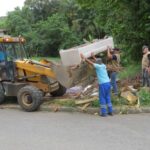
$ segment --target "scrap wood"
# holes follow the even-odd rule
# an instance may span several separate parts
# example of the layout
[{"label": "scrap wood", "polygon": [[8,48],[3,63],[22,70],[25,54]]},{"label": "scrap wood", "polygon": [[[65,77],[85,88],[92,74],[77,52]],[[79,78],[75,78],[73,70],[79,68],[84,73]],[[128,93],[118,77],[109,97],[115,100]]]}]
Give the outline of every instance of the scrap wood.
[{"label": "scrap wood", "polygon": [[135,93],[139,90],[136,89],[132,86],[128,86],[128,90],[134,93]]},{"label": "scrap wood", "polygon": [[77,105],[88,103],[96,100],[96,97],[91,98],[86,100],[79,100],[74,103]]},{"label": "scrap wood", "polygon": [[81,106],[76,107],[82,110],[82,111],[86,111],[86,109],[89,105],[90,106],[91,103],[89,103],[91,102],[87,103],[82,106]]},{"label": "scrap wood", "polygon": [[128,86],[129,85],[125,85],[125,86],[121,88],[121,93],[124,92],[129,91]]},{"label": "scrap wood", "polygon": [[93,88],[93,85],[88,85],[82,92],[83,95],[87,95],[87,94],[92,92]]},{"label": "scrap wood", "polygon": [[124,92],[129,91],[133,93],[136,93],[137,91],[137,89],[133,88],[133,86],[126,85],[121,88],[121,92]]},{"label": "scrap wood", "polygon": [[126,91],[121,93],[121,97],[122,97],[129,101],[130,104],[134,104],[138,99],[138,97],[133,94],[129,91]]},{"label": "scrap wood", "polygon": [[82,106],[84,107],[81,107],[81,110],[84,111],[85,111],[85,110],[90,104],[91,103],[87,103]]}]

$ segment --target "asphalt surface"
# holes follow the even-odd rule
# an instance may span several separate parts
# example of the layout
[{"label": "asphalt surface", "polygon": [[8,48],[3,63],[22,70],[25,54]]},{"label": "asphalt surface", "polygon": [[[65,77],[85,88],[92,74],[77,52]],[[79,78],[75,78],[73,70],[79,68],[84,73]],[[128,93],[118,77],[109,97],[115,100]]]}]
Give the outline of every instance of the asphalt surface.
[{"label": "asphalt surface", "polygon": [[97,116],[85,114],[77,113],[65,113],[59,112],[55,113],[51,112],[37,112],[29,113],[18,110],[4,109],[0,109],[0,150],[150,150],[150,114],[118,115],[111,117],[104,118]]}]

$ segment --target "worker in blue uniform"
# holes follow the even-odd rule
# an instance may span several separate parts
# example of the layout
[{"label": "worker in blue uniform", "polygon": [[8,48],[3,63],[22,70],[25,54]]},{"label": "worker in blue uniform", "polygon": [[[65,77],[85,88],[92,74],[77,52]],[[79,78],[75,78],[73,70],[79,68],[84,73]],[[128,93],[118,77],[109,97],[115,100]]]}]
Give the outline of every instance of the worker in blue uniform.
[{"label": "worker in blue uniform", "polygon": [[[111,89],[110,78],[109,80],[108,74],[106,69],[106,65],[104,64],[103,63],[101,58],[95,58],[93,55],[93,57],[95,61],[95,62],[92,61],[88,59],[82,54],[81,53],[81,58],[86,61],[86,62],[90,64],[95,68],[98,80],[99,86],[99,94],[100,110],[100,115],[104,117],[108,115],[107,114],[112,116],[113,114],[113,110],[112,106],[110,93]],[[108,107],[108,111],[107,109]]]}]

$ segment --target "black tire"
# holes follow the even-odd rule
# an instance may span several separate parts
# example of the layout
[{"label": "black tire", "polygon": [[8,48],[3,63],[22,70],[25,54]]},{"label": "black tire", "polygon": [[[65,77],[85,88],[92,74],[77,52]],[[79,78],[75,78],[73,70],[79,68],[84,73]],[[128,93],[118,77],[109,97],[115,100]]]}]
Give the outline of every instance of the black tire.
[{"label": "black tire", "polygon": [[4,102],[5,98],[4,92],[1,88],[0,91],[0,104],[2,104]]},{"label": "black tire", "polygon": [[17,97],[19,105],[26,111],[31,112],[37,110],[41,104],[42,103],[43,95],[42,90],[41,92],[38,88],[31,86],[24,86],[26,87],[21,88],[18,93]]},{"label": "black tire", "polygon": [[60,84],[59,83],[59,88],[55,91],[51,92],[50,94],[55,97],[58,96],[63,96],[66,92],[66,88]]}]

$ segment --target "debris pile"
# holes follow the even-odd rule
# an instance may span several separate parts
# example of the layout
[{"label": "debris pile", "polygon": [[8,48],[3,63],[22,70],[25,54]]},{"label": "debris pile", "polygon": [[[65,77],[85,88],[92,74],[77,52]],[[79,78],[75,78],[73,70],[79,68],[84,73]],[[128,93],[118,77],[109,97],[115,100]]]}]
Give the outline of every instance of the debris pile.
[{"label": "debris pile", "polygon": [[[67,90],[67,94],[70,98],[75,100],[75,103],[78,108],[81,108],[81,110],[85,111],[87,107],[91,106],[92,102],[98,100],[99,95],[98,89],[98,85],[96,80],[94,83],[89,85],[84,88],[81,86],[76,86]],[[120,98],[123,98],[128,105],[131,106],[135,106],[140,105],[139,101],[138,92],[140,88],[140,86],[139,82],[129,82],[129,80],[123,80],[125,81],[120,81],[120,88],[119,86],[120,92]],[[118,97],[117,100],[120,100]]]},{"label": "debris pile", "polygon": [[128,104],[133,106],[134,105],[139,105],[139,101],[138,92],[140,88],[140,84],[139,80],[133,80],[131,81],[127,80],[121,83],[121,88],[120,86],[121,91],[120,96],[125,99],[127,100]]},{"label": "debris pile", "polygon": [[96,83],[92,83],[94,84],[89,85],[84,88],[81,86],[76,86],[69,89],[68,89],[66,93],[67,93],[67,94],[70,98],[79,99],[86,99],[94,97],[98,97],[98,85]]},{"label": "debris pile", "polygon": [[98,86],[96,82],[92,83],[94,84],[89,85],[84,88],[81,86],[76,86],[69,89],[68,89],[66,93],[67,93],[67,94],[70,98],[75,100],[75,102],[76,106],[82,110],[83,111],[85,111],[87,107],[91,105],[92,102],[98,99]]}]

